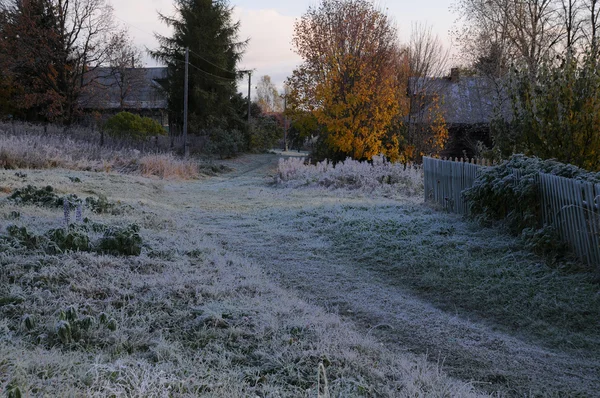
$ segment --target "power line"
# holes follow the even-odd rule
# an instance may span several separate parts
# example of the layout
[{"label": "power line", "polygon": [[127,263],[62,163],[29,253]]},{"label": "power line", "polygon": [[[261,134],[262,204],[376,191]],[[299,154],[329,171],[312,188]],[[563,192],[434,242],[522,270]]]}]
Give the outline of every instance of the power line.
[{"label": "power line", "polygon": [[189,64],[189,65],[200,72],[201,72],[209,76],[226,81],[231,82],[237,81],[237,79],[235,79],[227,78],[212,74],[203,70],[200,68],[190,63]]},{"label": "power line", "polygon": [[113,16],[117,19],[134,28],[144,33],[154,36],[154,33],[151,33],[134,25],[123,19],[113,14]]},{"label": "power line", "polygon": [[[233,79],[219,76],[206,71],[197,66],[193,64],[188,62],[188,65],[200,72],[212,77],[223,80],[228,82],[237,81],[237,79]],[[185,61],[183,60],[174,59],[174,61],[180,63],[185,64]]]},{"label": "power line", "polygon": [[227,73],[234,74],[236,73],[231,71],[230,71],[219,66],[206,59],[202,56],[198,54],[191,50],[188,51],[205,62]]}]

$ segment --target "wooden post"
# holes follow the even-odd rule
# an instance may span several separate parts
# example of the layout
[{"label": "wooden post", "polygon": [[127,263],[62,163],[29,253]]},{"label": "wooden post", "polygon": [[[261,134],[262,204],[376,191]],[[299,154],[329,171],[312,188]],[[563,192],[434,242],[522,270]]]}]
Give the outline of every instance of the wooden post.
[{"label": "wooden post", "polygon": [[189,81],[188,83],[189,61],[189,48],[186,48],[185,59],[185,64],[184,87],[184,109],[183,132],[183,138],[184,156],[186,159],[189,155],[189,146],[187,141],[188,123],[188,87]]}]

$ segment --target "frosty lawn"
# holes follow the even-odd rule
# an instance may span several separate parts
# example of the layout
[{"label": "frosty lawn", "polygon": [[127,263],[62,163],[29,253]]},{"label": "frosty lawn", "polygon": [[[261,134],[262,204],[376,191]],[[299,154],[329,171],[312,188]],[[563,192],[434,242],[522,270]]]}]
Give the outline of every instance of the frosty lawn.
[{"label": "frosty lawn", "polygon": [[[317,396],[317,364],[325,365],[330,396],[466,396],[499,390],[502,394],[591,395],[600,387],[596,376],[600,370],[598,329],[593,327],[599,307],[597,289],[584,274],[569,274],[548,268],[516,242],[494,230],[485,230],[421,205],[417,175],[389,172],[381,187],[332,189],[360,179],[329,176],[327,184],[315,180],[274,184],[278,157],[274,155],[248,156],[225,164],[236,171],[200,181],[174,181],[113,174],[61,170],[0,172],[3,192],[28,185],[52,185],[58,192],[83,197],[104,193],[110,201],[127,209],[122,215],[83,214],[96,222],[112,225],[139,224],[143,245],[141,256],[116,256],[87,253],[46,254],[7,249],[0,255],[0,381],[3,391],[16,389],[30,395],[119,396]],[[3,225],[25,226],[38,234],[61,225],[62,210],[2,202]],[[79,329],[73,341],[61,339],[57,328],[63,316]],[[9,220],[14,211],[21,216]]]}]

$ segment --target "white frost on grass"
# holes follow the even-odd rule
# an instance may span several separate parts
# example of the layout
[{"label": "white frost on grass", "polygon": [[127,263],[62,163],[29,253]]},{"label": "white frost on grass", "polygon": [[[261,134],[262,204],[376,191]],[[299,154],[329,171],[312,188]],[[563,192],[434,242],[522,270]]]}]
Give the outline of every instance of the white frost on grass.
[{"label": "white frost on grass", "polygon": [[423,172],[421,167],[414,165],[404,165],[400,163],[392,163],[386,160],[384,156],[375,156],[372,162],[360,162],[349,158],[335,165],[325,160],[314,165],[307,164],[304,158],[293,157],[286,159],[280,159],[275,182],[280,186],[296,188],[301,186],[322,187],[332,189],[337,189],[341,188],[360,191],[364,193],[389,197],[415,197],[421,195],[423,191]]},{"label": "white frost on grass", "polygon": [[[73,183],[62,175],[64,171],[28,171],[27,182],[9,175],[11,185],[19,186],[40,179],[54,183],[63,192],[102,192],[111,200],[130,204],[133,208],[121,216],[91,215],[92,220],[105,223],[136,222],[142,226],[141,234],[147,246],[139,257],[118,257],[86,253],[69,253],[50,256],[23,252],[5,252],[0,255],[0,296],[14,301],[0,307],[0,390],[16,385],[24,395],[69,396],[128,396],[132,397],[191,396],[238,397],[247,396],[316,396],[318,364],[325,363],[331,396],[475,396],[472,386],[449,378],[434,364],[408,354],[401,356],[379,343],[374,337],[357,332],[353,325],[279,286],[267,273],[262,263],[250,259],[230,246],[239,245],[232,230],[227,238],[208,236],[213,227],[233,228],[241,213],[254,214],[256,205],[263,196],[235,195],[235,189],[244,190],[236,180],[217,182],[169,183],[166,190],[156,189],[155,184],[138,177],[80,173],[82,183]],[[74,307],[80,315],[93,317],[96,322],[75,341],[62,344],[55,331],[60,311]],[[59,221],[62,210],[4,204],[4,210],[20,210],[21,219],[9,222],[29,227],[32,213],[41,226],[33,229],[38,233]],[[35,319],[35,326],[30,329],[23,328],[22,319],[27,313]],[[102,315],[115,320],[116,330],[110,330],[100,320]],[[274,196],[271,200],[285,200]]]}]

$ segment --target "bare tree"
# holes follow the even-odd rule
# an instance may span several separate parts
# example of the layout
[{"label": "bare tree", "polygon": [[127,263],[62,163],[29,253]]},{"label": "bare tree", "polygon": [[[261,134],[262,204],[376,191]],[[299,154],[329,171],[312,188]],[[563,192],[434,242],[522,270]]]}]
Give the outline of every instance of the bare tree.
[{"label": "bare tree", "polygon": [[[576,8],[569,8],[569,0],[458,0],[455,9],[460,15],[463,25],[455,34],[457,41],[462,44],[463,51],[472,54],[477,58],[490,53],[493,44],[497,50],[509,63],[522,63],[534,70],[542,59],[553,55],[562,41],[567,37],[565,23],[570,23],[569,37],[573,40],[578,31],[576,17]],[[561,18],[561,6],[560,2],[564,2],[567,13],[563,14],[565,21]]]},{"label": "bare tree", "polygon": [[78,99],[83,87],[93,82],[84,78],[87,73],[108,62],[114,35],[118,35],[112,16],[113,10],[107,0],[7,0],[2,3],[3,22],[2,27],[3,44],[0,48],[4,60],[9,60],[6,65],[22,84],[27,85],[27,93],[22,100],[22,105],[26,107],[35,105],[41,108],[40,112],[49,120],[59,120],[69,125],[74,119],[78,108]]},{"label": "bare tree", "polygon": [[278,112],[284,111],[283,110],[282,98],[279,95],[278,91],[275,85],[273,84],[269,75],[263,75],[260,79],[257,85],[257,100],[260,107],[263,113]]},{"label": "bare tree", "polygon": [[421,77],[439,77],[446,73],[448,54],[449,56],[449,50],[445,48],[438,36],[433,34],[432,27],[424,23],[413,23],[410,38],[408,49],[410,70],[412,76]]},{"label": "bare tree", "polygon": [[136,95],[145,82],[145,72],[142,68],[142,52],[133,44],[131,39],[126,31],[121,31],[121,33],[114,36],[110,45],[109,61],[110,74],[112,83],[111,86],[116,86],[119,94],[119,104],[121,110],[125,109],[125,103],[126,99],[133,101],[139,100]]},{"label": "bare tree", "polygon": [[598,36],[600,25],[600,0],[583,0],[584,5],[583,6],[588,14],[584,16],[583,29],[583,34],[590,49],[595,56],[598,52]]},{"label": "bare tree", "polygon": [[447,132],[440,108],[440,78],[447,73],[447,61],[449,57],[449,49],[445,48],[437,35],[433,34],[431,26],[420,23],[414,23],[407,50],[409,71],[408,76],[408,107],[409,111],[407,119],[407,142],[414,148],[417,159],[426,154],[433,154],[443,148]]}]

